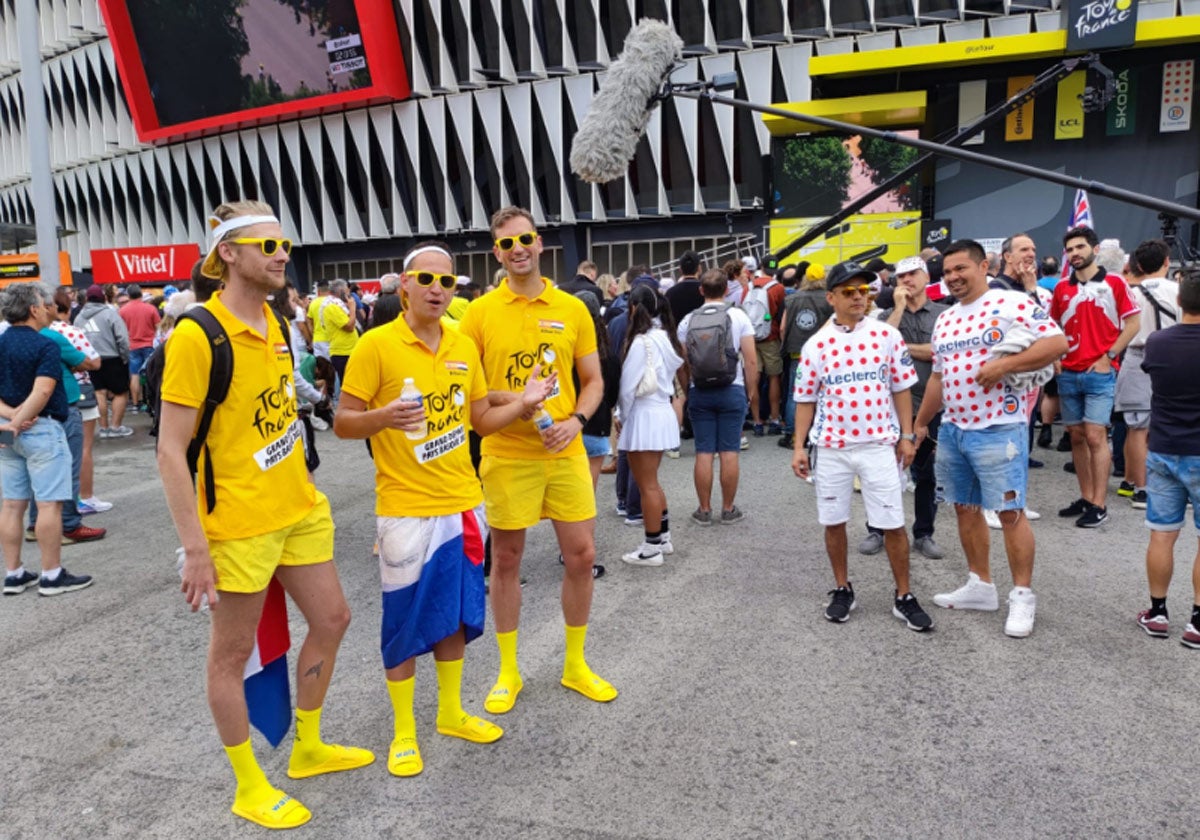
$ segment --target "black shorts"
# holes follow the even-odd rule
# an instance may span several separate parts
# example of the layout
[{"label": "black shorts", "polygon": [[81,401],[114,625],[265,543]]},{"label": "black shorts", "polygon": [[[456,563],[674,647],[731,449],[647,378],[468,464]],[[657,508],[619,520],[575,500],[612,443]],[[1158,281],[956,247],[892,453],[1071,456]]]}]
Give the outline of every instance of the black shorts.
[{"label": "black shorts", "polygon": [[117,357],[103,357],[100,368],[90,373],[91,381],[97,391],[107,391],[114,395],[120,395],[128,393],[130,389],[130,376],[128,364]]},{"label": "black shorts", "polygon": [[1057,376],[1043,385],[1043,394],[1047,397],[1058,397],[1058,385]]}]

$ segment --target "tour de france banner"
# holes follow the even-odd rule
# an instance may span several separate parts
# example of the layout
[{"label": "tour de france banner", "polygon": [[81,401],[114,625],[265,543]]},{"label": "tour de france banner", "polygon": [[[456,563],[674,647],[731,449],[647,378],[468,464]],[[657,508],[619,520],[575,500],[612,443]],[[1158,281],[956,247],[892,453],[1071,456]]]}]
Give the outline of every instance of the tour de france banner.
[{"label": "tour de france banner", "polygon": [[1137,0],[1069,0],[1067,6],[1068,52],[1074,52],[1132,46],[1135,42],[1137,17]]}]

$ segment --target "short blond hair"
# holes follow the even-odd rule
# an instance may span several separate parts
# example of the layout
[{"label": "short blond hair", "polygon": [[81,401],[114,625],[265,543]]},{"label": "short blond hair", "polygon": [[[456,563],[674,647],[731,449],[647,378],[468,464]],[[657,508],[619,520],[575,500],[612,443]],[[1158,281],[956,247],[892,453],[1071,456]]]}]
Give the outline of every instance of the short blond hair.
[{"label": "short blond hair", "polygon": [[490,232],[494,238],[498,228],[514,218],[523,218],[527,220],[534,229],[536,229],[536,223],[531,213],[527,209],[510,205],[499,209],[492,216],[490,222]]}]

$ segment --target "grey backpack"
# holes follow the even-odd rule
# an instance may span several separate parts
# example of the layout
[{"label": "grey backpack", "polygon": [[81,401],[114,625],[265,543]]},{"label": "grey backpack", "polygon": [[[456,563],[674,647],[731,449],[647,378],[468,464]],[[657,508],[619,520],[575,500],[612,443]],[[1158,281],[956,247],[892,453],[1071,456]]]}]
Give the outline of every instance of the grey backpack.
[{"label": "grey backpack", "polygon": [[685,344],[692,383],[698,388],[715,388],[729,386],[736,378],[739,363],[737,350],[734,344],[731,317],[729,313],[730,303],[706,303],[691,314],[685,338]]}]

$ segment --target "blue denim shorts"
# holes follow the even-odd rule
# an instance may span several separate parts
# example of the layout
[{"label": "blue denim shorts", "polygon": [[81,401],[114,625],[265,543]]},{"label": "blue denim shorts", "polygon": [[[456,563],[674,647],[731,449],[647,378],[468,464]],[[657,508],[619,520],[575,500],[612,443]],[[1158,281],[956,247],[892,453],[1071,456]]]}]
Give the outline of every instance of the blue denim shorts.
[{"label": "blue denim shorts", "polygon": [[739,452],[742,428],[745,418],[748,401],[744,386],[736,384],[718,388],[689,388],[687,405],[694,435],[695,453]]},{"label": "blue denim shorts", "polygon": [[588,458],[602,457],[607,456],[612,454],[611,442],[608,437],[586,434],[581,435]]},{"label": "blue denim shorts", "polygon": [[39,417],[31,428],[18,434],[13,445],[0,448],[0,484],[4,500],[34,500],[40,502],[67,501],[72,499],[72,458],[63,424],[51,418]]},{"label": "blue denim shorts", "polygon": [[977,430],[964,430],[951,423],[942,422],[939,429],[935,468],[938,482],[942,486],[946,501],[961,505],[979,506],[992,510],[1015,510],[1025,508],[1028,471],[1028,427],[1026,423],[1003,424]]},{"label": "blue denim shorts", "polygon": [[1100,373],[1079,372],[1063,370],[1058,377],[1061,418],[1065,426],[1087,423],[1106,427],[1110,421],[1113,409],[1116,378],[1116,372]]},{"label": "blue denim shorts", "polygon": [[1196,528],[1200,531],[1200,456],[1190,456],[1162,454],[1151,451],[1147,456],[1146,468],[1148,501],[1145,519],[1148,529],[1162,531],[1177,531],[1181,529],[1185,520],[1186,506],[1190,500],[1193,506],[1193,521]]},{"label": "blue denim shorts", "polygon": [[146,348],[131,349],[129,357],[129,370],[131,376],[137,376],[153,352],[153,347],[144,347]]}]

